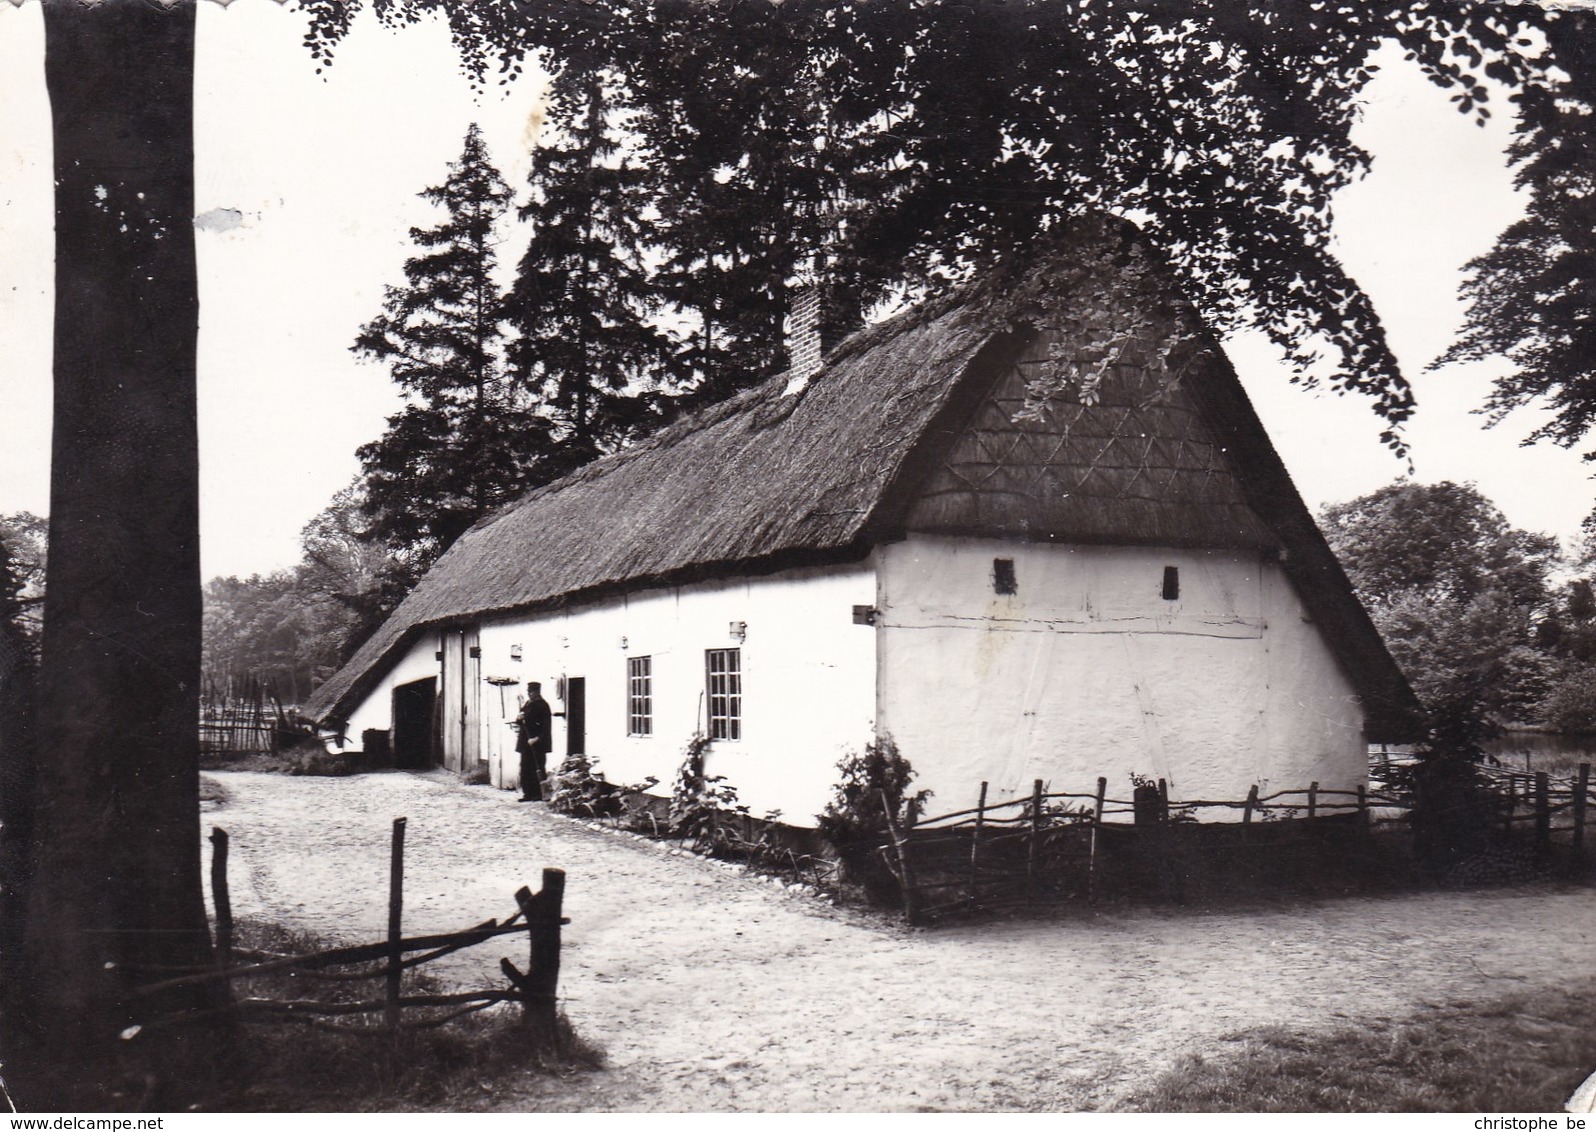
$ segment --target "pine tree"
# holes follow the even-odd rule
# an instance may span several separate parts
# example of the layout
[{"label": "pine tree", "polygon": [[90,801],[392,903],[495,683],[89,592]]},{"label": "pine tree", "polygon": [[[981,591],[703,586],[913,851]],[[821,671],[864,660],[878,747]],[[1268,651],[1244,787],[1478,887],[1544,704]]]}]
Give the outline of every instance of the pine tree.
[{"label": "pine tree", "polygon": [[663,298],[682,315],[684,329],[673,363],[679,381],[692,385],[692,401],[717,400],[766,377],[784,365],[782,326],[789,304],[789,281],[810,274],[824,284],[824,339],[832,344],[860,324],[865,302],[848,224],[882,188],[881,121],[874,103],[848,97],[849,86],[882,78],[881,55],[849,53],[857,14],[847,5],[785,4],[726,7],[704,24],[665,17],[651,30],[657,41],[630,73],[649,112],[639,125],[658,164],[660,212],[656,233],[663,257],[656,279]]},{"label": "pine tree", "polygon": [[511,192],[491,162],[475,123],[446,181],[419,194],[448,212],[445,222],[431,229],[411,228],[410,238],[423,252],[404,263],[405,286],[388,288],[382,313],[363,328],[352,350],[386,365],[410,399],[379,440],[360,447],[371,536],[399,552],[394,569],[404,576],[390,580],[404,590],[475,521],[547,474],[548,426],[506,371],[502,292],[495,281],[497,228],[510,206]]},{"label": "pine tree", "polygon": [[563,473],[648,430],[660,420],[658,386],[666,341],[651,321],[657,302],[643,259],[651,191],[648,175],[620,141],[627,115],[616,75],[573,61],[552,83],[552,118],[562,126],[562,137],[535,152],[528,199],[519,212],[534,228],[507,301],[508,318],[519,334],[509,353],[518,380],[544,400],[543,410],[555,427],[556,462]]}]

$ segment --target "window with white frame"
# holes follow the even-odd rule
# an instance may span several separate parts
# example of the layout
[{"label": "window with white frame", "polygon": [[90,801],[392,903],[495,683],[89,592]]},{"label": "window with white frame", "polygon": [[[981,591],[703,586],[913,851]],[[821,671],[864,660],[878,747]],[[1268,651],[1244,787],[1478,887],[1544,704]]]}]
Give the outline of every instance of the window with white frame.
[{"label": "window with white frame", "polygon": [[627,694],[628,712],[627,735],[632,736],[648,736],[652,734],[652,660],[650,656],[627,658]]},{"label": "window with white frame", "polygon": [[709,738],[713,740],[741,740],[742,704],[740,649],[706,649],[707,702]]}]

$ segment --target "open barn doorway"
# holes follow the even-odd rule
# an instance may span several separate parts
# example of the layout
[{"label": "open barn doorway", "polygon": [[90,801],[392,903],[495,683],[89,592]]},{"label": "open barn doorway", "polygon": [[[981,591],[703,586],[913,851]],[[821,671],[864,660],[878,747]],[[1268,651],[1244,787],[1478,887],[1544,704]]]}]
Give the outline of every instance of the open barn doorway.
[{"label": "open barn doorway", "polygon": [[393,691],[392,717],[393,721],[392,746],[394,765],[401,769],[424,769],[438,764],[440,757],[437,740],[436,677],[427,678],[396,686]]}]

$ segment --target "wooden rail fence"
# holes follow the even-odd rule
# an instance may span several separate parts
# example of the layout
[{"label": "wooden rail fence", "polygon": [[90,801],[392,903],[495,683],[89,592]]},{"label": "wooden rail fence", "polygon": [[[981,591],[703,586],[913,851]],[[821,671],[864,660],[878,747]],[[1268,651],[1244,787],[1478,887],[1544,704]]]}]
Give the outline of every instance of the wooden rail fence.
[{"label": "wooden rail fence", "polygon": [[224,685],[209,679],[201,690],[199,736],[202,756],[222,756],[276,752],[280,745],[280,736],[290,730],[289,710],[285,709],[272,682],[252,678]]},{"label": "wooden rail fence", "polygon": [[[541,891],[534,893],[524,886],[513,894],[518,910],[502,922],[493,918],[460,931],[409,937],[402,935],[404,847],[407,818],[394,819],[391,838],[387,936],[369,944],[336,946],[304,954],[284,955],[236,950],[228,881],[229,836],[223,828],[213,828],[211,878],[215,916],[216,969],[191,971],[142,986],[135,993],[142,998],[183,986],[217,983],[224,1009],[245,1022],[297,1022],[346,1033],[387,1037],[397,1047],[405,1031],[441,1025],[501,1002],[519,1002],[534,1042],[556,1043],[559,1035],[557,1001],[563,915],[564,871],[544,868]],[[404,993],[403,973],[450,954],[502,936],[525,932],[529,943],[528,965],[525,974],[507,957],[499,963],[510,987],[445,993]],[[352,1001],[238,997],[234,987],[265,975],[291,975],[316,980],[381,982],[382,996]],[[382,1026],[337,1024],[327,1018],[381,1015]],[[187,1013],[156,1019],[151,1025],[169,1024],[194,1015]]]},{"label": "wooden rail fence", "polygon": [[[1181,895],[1181,862],[1195,855],[1267,855],[1282,847],[1340,838],[1344,845],[1398,821],[1411,807],[1405,796],[1361,786],[1351,790],[1325,789],[1315,782],[1306,787],[1262,794],[1255,784],[1244,799],[1188,799],[1172,803],[1165,780],[1138,782],[1130,799],[1109,796],[1107,779],[1099,777],[1092,792],[1051,792],[1037,779],[1029,795],[990,803],[988,783],[981,783],[977,806],[900,824],[884,799],[891,841],[882,850],[900,885],[906,919],[917,922],[960,911],[1100,900],[1110,882],[1104,865],[1115,863],[1121,877],[1133,873],[1168,895]],[[1229,821],[1198,820],[1219,810]]]},{"label": "wooden rail fence", "polygon": [[1547,849],[1559,835],[1567,834],[1569,846],[1577,853],[1584,852],[1586,818],[1590,807],[1591,785],[1591,764],[1582,762],[1569,778],[1554,777],[1546,772],[1532,773],[1516,772],[1503,767],[1482,767],[1478,773],[1488,786],[1494,803],[1492,820],[1502,833],[1511,834],[1526,826],[1532,830],[1534,843],[1538,849]]},{"label": "wooden rail fence", "polygon": [[[1092,792],[1050,792],[1036,779],[1029,795],[991,803],[988,783],[981,783],[976,807],[901,822],[883,794],[890,841],[879,850],[899,883],[906,919],[917,922],[960,911],[1097,900],[1105,893],[1105,862],[1129,866],[1125,871],[1179,896],[1181,863],[1194,857],[1232,855],[1260,860],[1290,846],[1330,843],[1354,853],[1376,833],[1404,829],[1415,802],[1407,792],[1381,785],[1329,790],[1318,784],[1264,794],[1254,784],[1243,799],[1190,799],[1171,802],[1166,780],[1136,782],[1132,798],[1109,797],[1107,779],[1099,777]],[[1528,828],[1539,852],[1563,843],[1583,862],[1592,788],[1589,764],[1583,764],[1566,780],[1489,768],[1481,770],[1494,828],[1507,835]],[[1226,820],[1201,820],[1220,811]]]}]

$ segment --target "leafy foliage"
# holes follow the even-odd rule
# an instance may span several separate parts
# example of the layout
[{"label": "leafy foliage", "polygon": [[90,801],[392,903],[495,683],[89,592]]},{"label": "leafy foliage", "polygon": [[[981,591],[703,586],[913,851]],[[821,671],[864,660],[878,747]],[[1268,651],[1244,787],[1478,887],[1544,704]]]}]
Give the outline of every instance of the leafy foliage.
[{"label": "leafy foliage", "polygon": [[1447,750],[1472,751],[1493,732],[1499,719],[1527,719],[1546,692],[1550,673],[1549,657],[1538,643],[1538,628],[1552,610],[1548,576],[1558,557],[1555,539],[1511,528],[1500,512],[1471,485],[1398,482],[1359,499],[1325,508],[1320,524],[1390,649],[1427,710],[1434,738]]},{"label": "leafy foliage", "polygon": [[[723,847],[728,838],[727,821],[749,817],[748,806],[739,802],[737,789],[723,776],[706,774],[704,762],[711,740],[697,732],[689,741],[673,784],[669,810],[670,825],[675,836],[691,841],[702,850],[714,853]],[[771,821],[778,815],[772,814],[767,816]]]},{"label": "leafy foliage", "polygon": [[577,817],[609,817],[621,814],[624,809],[623,799],[627,794],[644,790],[655,783],[652,778],[641,786],[631,787],[610,783],[598,766],[599,759],[580,753],[571,753],[564,758],[551,777],[548,804],[551,809]]},{"label": "leafy foliage", "polygon": [[1593,564],[1588,543],[1581,564],[1587,573],[1564,584],[1551,613],[1538,627],[1539,644],[1550,654],[1552,670],[1549,676],[1550,687],[1540,706],[1539,722],[1558,731],[1588,733],[1596,732],[1596,589],[1589,574]]},{"label": "leafy foliage", "polygon": [[820,833],[835,847],[845,867],[854,878],[869,884],[875,874],[871,864],[875,849],[890,840],[887,813],[899,827],[920,816],[930,795],[929,791],[908,792],[915,771],[890,737],[882,736],[867,745],[862,753],[851,753],[838,763],[839,777],[831,800],[816,821]]},{"label": "leafy foliage", "polygon": [[[1030,245],[1038,235],[1091,208],[1134,217],[1184,277],[1185,288],[1220,331],[1258,326],[1291,352],[1300,378],[1370,395],[1394,446],[1413,401],[1372,306],[1329,249],[1333,195],[1368,166],[1350,135],[1373,49],[1392,40],[1471,117],[1488,116],[1494,81],[1544,100],[1574,56],[1573,22],[1528,6],[1394,2],[1328,5],[1316,1],[1062,4],[943,0],[908,5],[816,0],[527,5],[513,0],[385,0],[374,9],[391,23],[444,13],[470,70],[483,82],[492,67],[514,74],[532,57],[563,72],[605,75],[605,98],[629,109],[627,145],[649,164],[658,291],[682,315],[674,368],[706,396],[719,398],[776,366],[786,280],[813,266],[827,281],[826,325],[833,336],[857,324],[870,305],[914,289],[939,286]],[[312,47],[327,61],[360,3],[309,0]],[[561,111],[574,125],[593,114],[574,98]]]},{"label": "leafy foliage", "polygon": [[[1593,298],[1590,264],[1596,253],[1596,68],[1591,65],[1590,44],[1596,29],[1596,13],[1572,9],[1546,12],[1537,25],[1538,66],[1546,81],[1519,86],[1512,97],[1519,115],[1510,156],[1517,167],[1516,186],[1529,198],[1525,217],[1506,228],[1490,252],[1472,262],[1463,292],[1470,304],[1468,326],[1459,341],[1435,365],[1502,355],[1512,365],[1498,381],[1488,406],[1497,422],[1515,408],[1539,402],[1554,411],[1529,439],[1549,439],[1569,448],[1581,442],[1596,423],[1596,328],[1589,316]],[[1512,73],[1486,68],[1488,76],[1510,82]]]},{"label": "leafy foliage", "polygon": [[404,594],[396,591],[396,580],[405,574],[411,562],[402,554],[396,554],[370,536],[362,512],[365,496],[359,483],[344,489],[301,531],[302,560],[294,568],[242,579],[234,577],[211,579],[204,591],[204,671],[208,687],[221,690],[253,680],[270,684],[287,703],[297,703],[342,664]]}]

